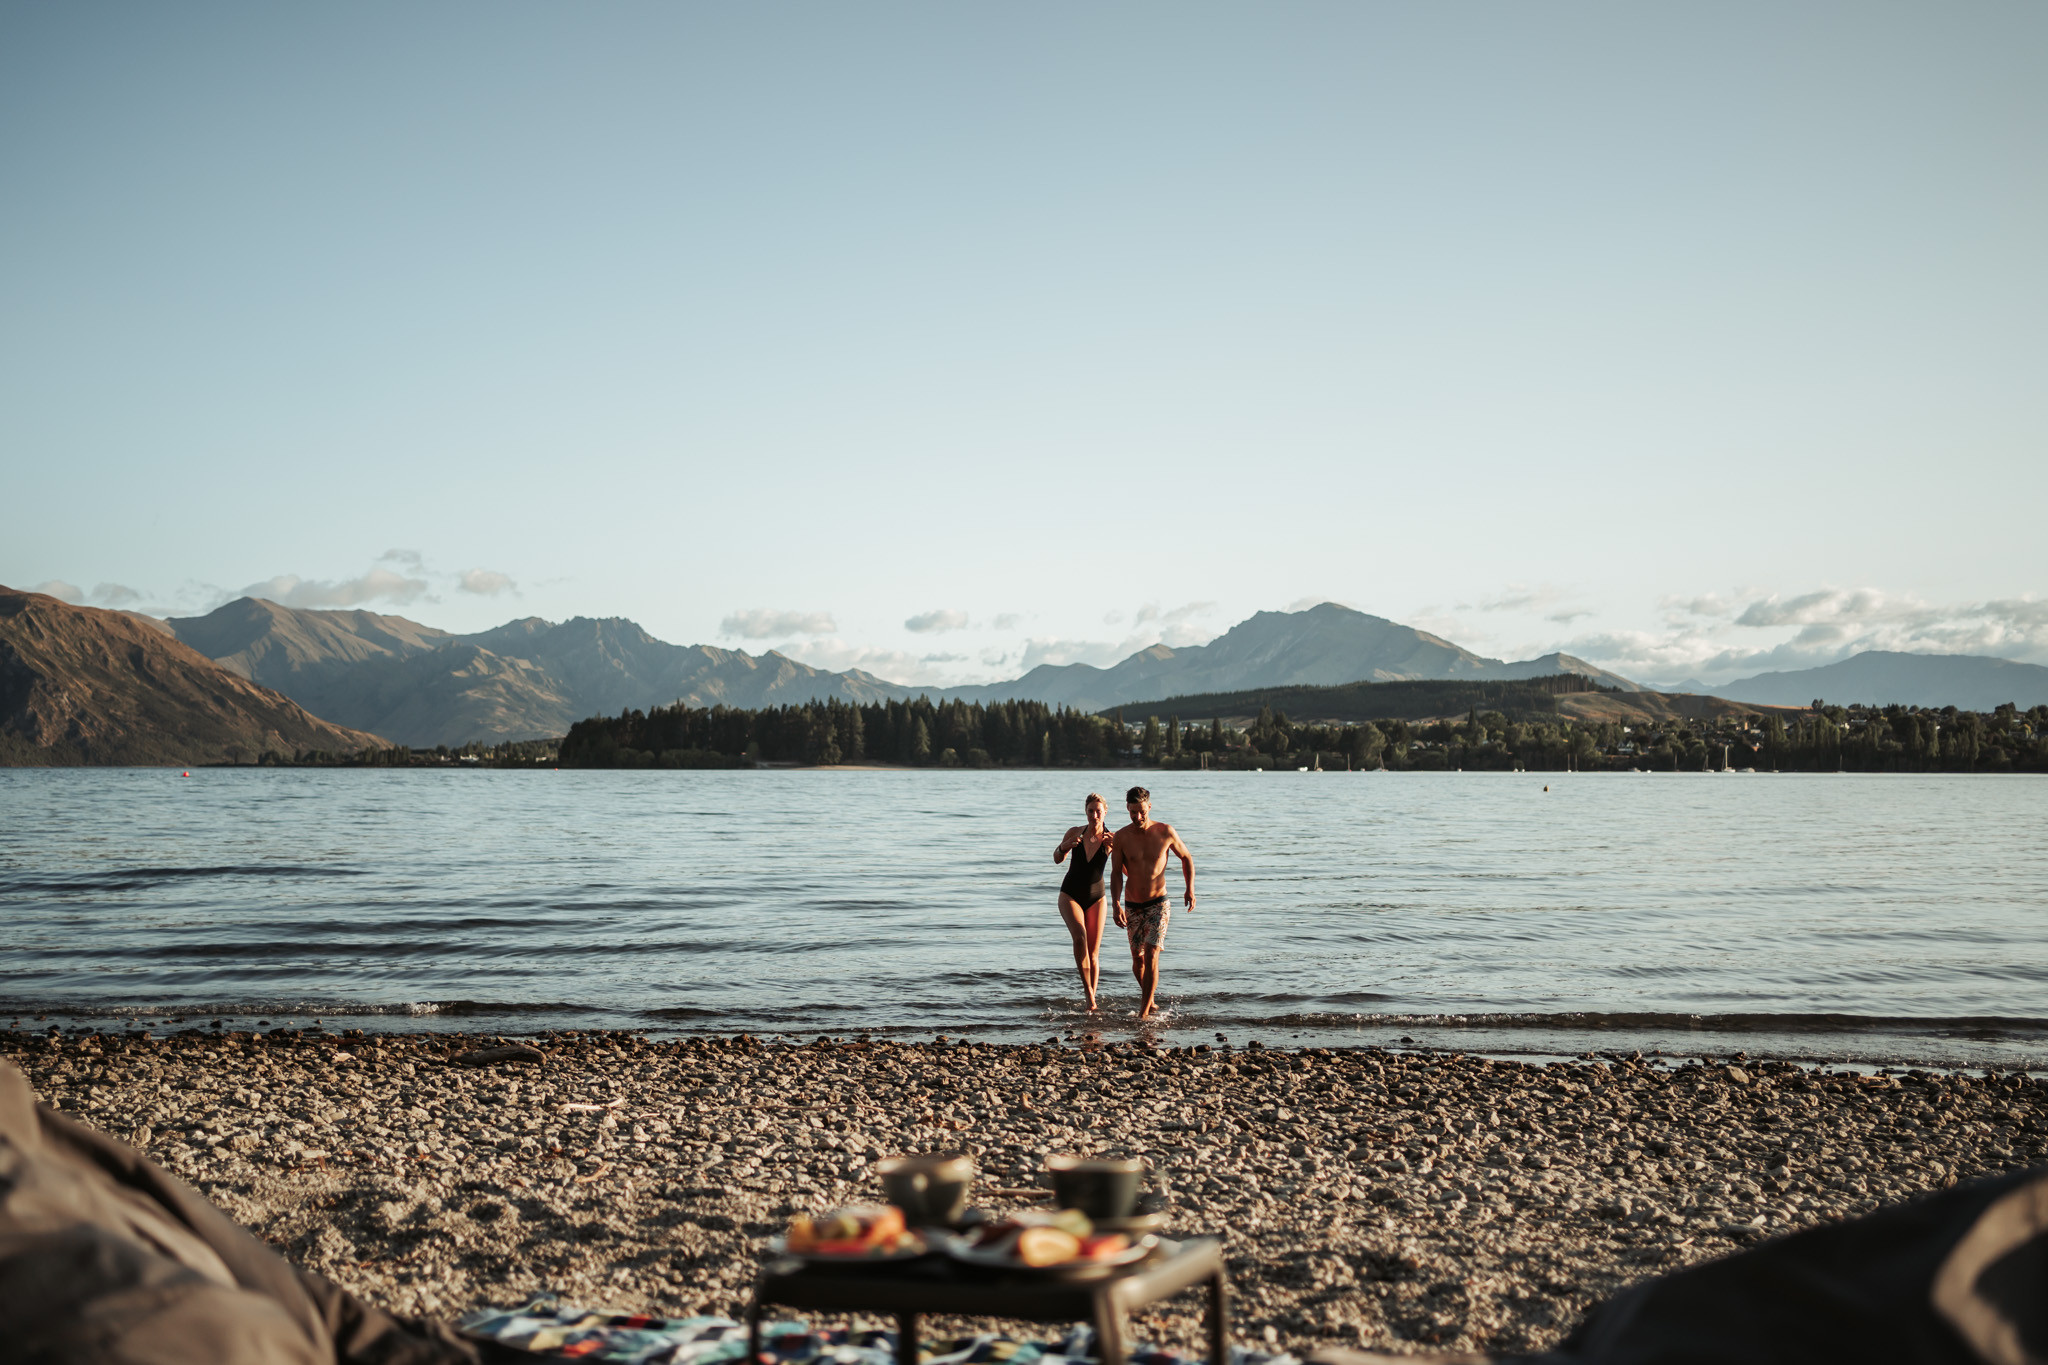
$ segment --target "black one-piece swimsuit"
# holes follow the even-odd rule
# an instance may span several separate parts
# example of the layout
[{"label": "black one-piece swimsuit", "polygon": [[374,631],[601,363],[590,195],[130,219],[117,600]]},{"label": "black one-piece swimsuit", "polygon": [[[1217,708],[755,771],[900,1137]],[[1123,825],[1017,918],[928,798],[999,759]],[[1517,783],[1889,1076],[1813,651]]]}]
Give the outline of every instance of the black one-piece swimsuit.
[{"label": "black one-piece swimsuit", "polygon": [[1069,867],[1059,889],[1086,909],[1103,899],[1103,876],[1110,842],[1105,837],[1092,858],[1082,859],[1083,843],[1077,843],[1070,857]]}]

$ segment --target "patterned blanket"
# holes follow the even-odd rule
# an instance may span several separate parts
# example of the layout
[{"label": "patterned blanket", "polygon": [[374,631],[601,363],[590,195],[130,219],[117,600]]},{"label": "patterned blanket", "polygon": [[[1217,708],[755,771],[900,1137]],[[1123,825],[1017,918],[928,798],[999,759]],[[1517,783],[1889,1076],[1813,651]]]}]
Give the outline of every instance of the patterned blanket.
[{"label": "patterned blanket", "polygon": [[[486,1309],[467,1314],[456,1324],[464,1335],[551,1359],[617,1363],[621,1365],[708,1365],[744,1359],[748,1345],[745,1325],[723,1317],[660,1318],[571,1305],[546,1294],[514,1310]],[[800,1320],[762,1324],[763,1355],[778,1365],[895,1365],[896,1334],[892,1331],[813,1330]],[[987,1334],[921,1344],[921,1365],[1092,1365],[1093,1329],[1081,1324],[1056,1341],[1032,1342]],[[1204,1365],[1204,1360],[1140,1345],[1129,1353],[1130,1365]],[[1293,1356],[1233,1348],[1231,1365],[1300,1365]]]}]

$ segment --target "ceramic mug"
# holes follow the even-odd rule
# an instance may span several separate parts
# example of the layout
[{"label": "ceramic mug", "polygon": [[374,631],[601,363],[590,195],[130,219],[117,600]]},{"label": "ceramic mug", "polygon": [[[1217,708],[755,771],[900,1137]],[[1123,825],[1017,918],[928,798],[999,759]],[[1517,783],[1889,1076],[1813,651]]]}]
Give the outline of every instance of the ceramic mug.
[{"label": "ceramic mug", "polygon": [[962,1154],[892,1155],[875,1164],[888,1202],[902,1209],[909,1226],[956,1226],[962,1219],[975,1169],[972,1157]]},{"label": "ceramic mug", "polygon": [[1122,1219],[1131,1216],[1138,1203],[1140,1181],[1145,1169],[1143,1158],[1087,1158],[1069,1155],[1054,1155],[1048,1161],[1057,1207],[1078,1209],[1092,1220]]}]

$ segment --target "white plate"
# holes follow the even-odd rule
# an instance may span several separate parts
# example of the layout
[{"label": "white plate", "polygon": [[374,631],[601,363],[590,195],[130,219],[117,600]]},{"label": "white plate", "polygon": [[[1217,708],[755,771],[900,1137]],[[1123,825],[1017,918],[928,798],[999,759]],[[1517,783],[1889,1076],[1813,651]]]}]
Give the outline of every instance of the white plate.
[{"label": "white plate", "polygon": [[1012,1250],[986,1249],[969,1245],[964,1239],[950,1238],[936,1245],[948,1255],[970,1265],[1021,1273],[1074,1278],[1102,1274],[1138,1263],[1150,1257],[1159,1245],[1159,1239],[1148,1235],[1136,1241],[1129,1247],[1109,1257],[1079,1258],[1046,1266],[1029,1266],[1017,1259]]}]

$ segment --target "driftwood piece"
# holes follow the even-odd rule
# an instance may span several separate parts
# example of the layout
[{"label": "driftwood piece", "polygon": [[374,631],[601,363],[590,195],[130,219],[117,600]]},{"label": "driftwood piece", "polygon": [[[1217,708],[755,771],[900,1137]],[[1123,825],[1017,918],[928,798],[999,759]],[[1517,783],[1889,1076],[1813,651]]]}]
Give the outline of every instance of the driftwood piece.
[{"label": "driftwood piece", "polygon": [[453,1064],[475,1067],[511,1062],[524,1063],[539,1063],[545,1061],[545,1054],[534,1048],[522,1045],[510,1045],[484,1048],[455,1055],[449,1059]]}]

